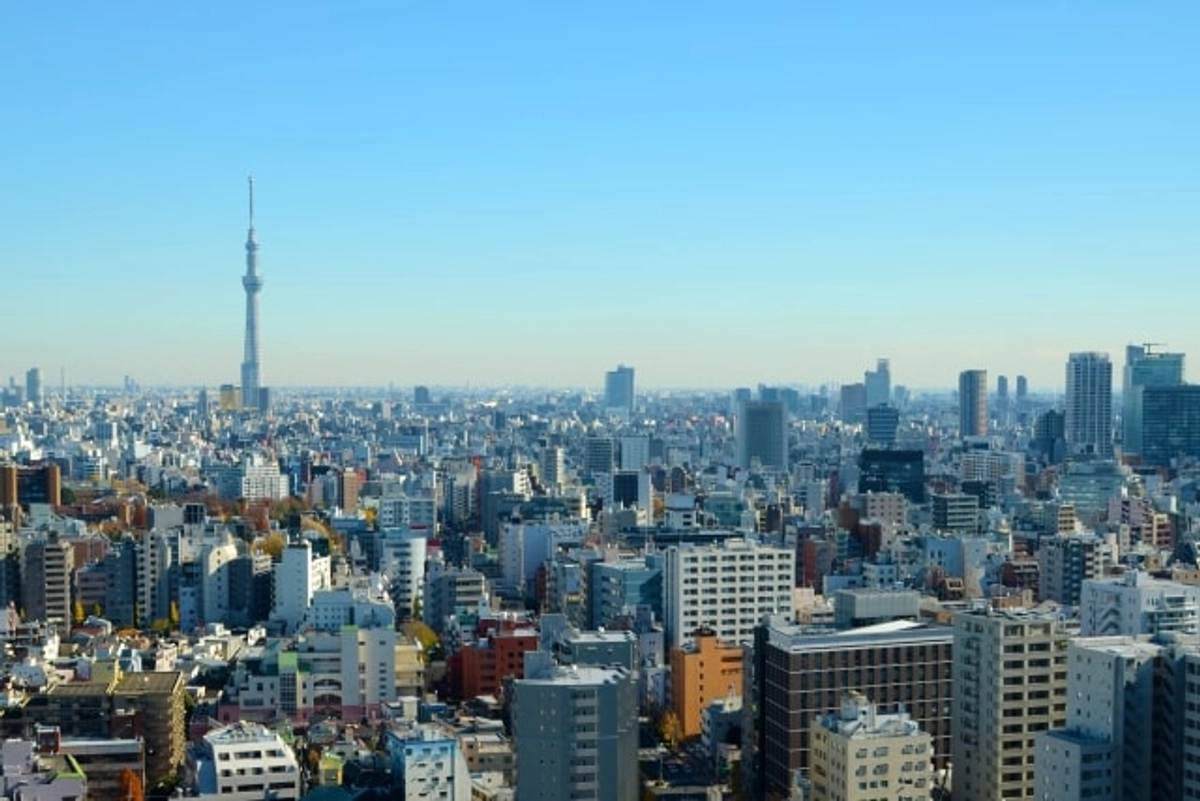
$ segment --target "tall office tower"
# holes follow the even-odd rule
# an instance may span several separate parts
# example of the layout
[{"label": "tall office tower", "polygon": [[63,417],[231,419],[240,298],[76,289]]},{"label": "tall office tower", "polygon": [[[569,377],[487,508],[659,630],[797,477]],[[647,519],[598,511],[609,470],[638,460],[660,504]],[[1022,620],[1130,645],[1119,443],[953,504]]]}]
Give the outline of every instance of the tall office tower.
[{"label": "tall office tower", "polygon": [[861,424],[866,420],[867,400],[866,386],[862,383],[841,385],[840,392],[839,411],[842,422],[851,425]]},{"label": "tall office tower", "polygon": [[622,801],[639,797],[637,746],[637,685],[631,673],[626,669],[585,666],[556,667],[548,653],[535,651],[526,655],[524,678],[513,680],[511,718],[517,761],[524,767],[518,772],[516,794],[523,801],[577,798],[599,801]]},{"label": "tall office tower", "polygon": [[1027,377],[1023,375],[1018,375],[1016,378],[1016,395],[1015,399],[1018,404],[1022,404],[1027,400],[1028,392],[1028,384]]},{"label": "tall office tower", "polygon": [[868,410],[873,407],[889,403],[891,398],[891,381],[889,360],[885,358],[879,358],[875,371],[864,371],[864,381],[866,396],[866,403]]},{"label": "tall office tower", "polygon": [[[755,642],[745,661],[743,776],[747,777],[746,798],[789,798],[797,771],[808,771],[813,764],[814,735],[817,716],[838,712],[842,693],[856,691],[891,709],[900,704],[932,739],[934,766],[940,770],[947,767],[951,741],[952,690],[951,682],[953,630],[947,626],[920,623],[892,623],[824,634],[776,618],[755,628]],[[905,797],[893,791],[876,791],[875,797],[898,798]],[[959,778],[955,765],[955,788]]]},{"label": "tall office tower", "polygon": [[619,365],[615,370],[606,373],[605,388],[605,407],[609,409],[618,409],[628,413],[632,412],[634,404],[634,368],[623,365]]},{"label": "tall office tower", "polygon": [[987,371],[976,369],[961,372],[959,376],[959,417],[961,437],[978,436],[986,436],[988,432]]},{"label": "tall office tower", "polygon": [[788,463],[786,420],[786,412],[782,401],[760,401],[744,401],[739,407],[736,423],[736,436],[739,468],[748,469],[755,459],[765,468],[773,468],[783,471],[787,471]]},{"label": "tall office tower", "polygon": [[1069,454],[1107,459],[1112,458],[1112,365],[1106,352],[1076,352],[1069,355],[1066,371],[1065,437]]},{"label": "tall office tower", "polygon": [[1139,388],[1141,421],[1140,431],[1142,463],[1146,465],[1168,466],[1176,459],[1200,456],[1200,385],[1178,385],[1174,386],[1147,386]]},{"label": "tall office tower", "polygon": [[1010,409],[1009,388],[1008,376],[1001,375],[997,377],[996,396],[996,407],[995,411],[1001,426],[1007,426]]},{"label": "tall office tower", "polygon": [[1022,610],[995,611],[983,606],[954,616],[952,752],[954,796],[979,801],[1034,797],[1035,732],[1063,726],[1066,716],[1067,667],[1066,632],[1060,631],[1057,613]]},{"label": "tall office tower", "polygon": [[1164,387],[1179,386],[1183,384],[1184,354],[1152,352],[1153,343],[1127,346],[1122,389],[1122,454],[1142,454],[1143,387]]},{"label": "tall office tower", "polygon": [[246,245],[246,274],[241,278],[246,295],[244,347],[244,358],[241,368],[241,395],[243,408],[259,409],[259,390],[261,385],[258,298],[264,282],[257,272],[257,260],[258,244],[255,237],[253,194],[253,177],[249,181],[249,225]]},{"label": "tall office tower", "polygon": [[28,370],[26,374],[26,400],[36,408],[40,408],[44,401],[44,394],[41,372],[39,367],[33,367]]},{"label": "tall office tower", "polygon": [[813,790],[812,801],[870,801],[881,798],[905,799],[909,801],[928,801],[933,797],[934,783],[931,769],[932,743],[930,738],[902,707],[895,714],[883,714],[861,693],[852,691],[845,694],[840,712],[819,717],[813,727],[812,769],[809,776]]}]

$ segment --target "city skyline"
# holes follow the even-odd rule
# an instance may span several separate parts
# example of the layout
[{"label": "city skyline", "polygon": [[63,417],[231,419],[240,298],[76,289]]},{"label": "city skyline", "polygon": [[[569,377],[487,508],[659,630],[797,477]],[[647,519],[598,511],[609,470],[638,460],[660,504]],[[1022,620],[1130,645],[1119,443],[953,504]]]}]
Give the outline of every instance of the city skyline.
[{"label": "city skyline", "polygon": [[1068,353],[1102,350],[1117,363],[1129,343],[1164,342],[1181,354],[1200,351],[1184,283],[1200,249],[1192,213],[1200,200],[1199,113],[1189,82],[1198,9],[1179,3],[1136,14],[1115,5],[1018,3],[1001,8],[847,9],[766,5],[750,16],[714,8],[475,8],[467,21],[438,11],[374,5],[308,13],[284,6],[84,9],[65,17],[36,6],[14,10],[4,56],[17,115],[0,140],[13,158],[0,211],[0,260],[7,265],[0,376],[41,368],[48,384],[116,384],[126,374],[146,385],[212,386],[237,382],[243,327],[240,183],[250,171],[261,179],[259,217],[271,287],[261,298],[263,383],[272,386],[601,386],[606,369],[629,363],[643,388],[853,383],[880,358],[889,358],[895,385],[950,389],[964,368],[1029,378],[1031,391],[1061,391]]}]

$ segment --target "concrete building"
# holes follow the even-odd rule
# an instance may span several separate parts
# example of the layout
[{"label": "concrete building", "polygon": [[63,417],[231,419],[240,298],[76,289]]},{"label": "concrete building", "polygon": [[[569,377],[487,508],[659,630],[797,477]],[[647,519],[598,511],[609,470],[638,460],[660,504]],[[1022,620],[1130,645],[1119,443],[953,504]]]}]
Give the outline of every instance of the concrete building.
[{"label": "concrete building", "polygon": [[812,786],[812,801],[875,801],[880,798],[910,801],[930,801],[933,792],[932,743],[930,736],[903,710],[890,714],[880,714],[864,695],[852,692],[845,695],[840,712],[819,717],[812,730],[812,764],[808,776]]},{"label": "concrete building", "polygon": [[1080,597],[1080,634],[1084,637],[1155,635],[1167,633],[1200,633],[1200,586],[1154,578],[1141,571],[1131,570],[1118,578],[1089,578],[1082,582]]},{"label": "concrete building", "polygon": [[1069,354],[1066,372],[1065,440],[1071,454],[1102,459],[1112,459],[1112,365],[1106,352],[1078,352]]},{"label": "concrete building", "polygon": [[637,751],[637,689],[631,673],[623,669],[554,666],[548,653],[531,654],[524,679],[513,681],[512,724],[518,766],[517,797],[525,801],[557,801],[572,798],[602,801],[627,801],[638,797],[639,787]]},{"label": "concrete building", "polygon": [[788,466],[787,424],[786,410],[782,401],[745,401],[739,405],[736,423],[736,435],[738,466],[748,470],[755,462],[765,468],[787,472]]},{"label": "concrete building", "polygon": [[597,561],[591,564],[590,596],[591,610],[590,624],[593,628],[609,626],[620,617],[627,615],[640,606],[650,606],[658,617],[662,617],[662,567],[660,558],[651,555],[609,562]]},{"label": "concrete building", "polygon": [[954,615],[953,718],[953,796],[981,801],[1033,797],[1034,791],[1035,733],[1061,727],[1066,718],[1067,666],[1066,637],[1055,614],[1021,610],[996,611],[984,606]]},{"label": "concrete building", "polygon": [[635,368],[623,365],[619,365],[616,369],[607,372],[605,378],[605,408],[611,410],[619,410],[627,416],[633,412],[635,394]]},{"label": "concrete building", "polygon": [[958,393],[959,407],[959,429],[960,437],[983,437],[988,435],[988,376],[986,370],[973,369],[960,372]]},{"label": "concrete building", "polygon": [[952,686],[951,682],[953,630],[949,627],[902,621],[833,633],[809,630],[775,620],[758,626],[746,663],[744,707],[747,715],[743,759],[747,798],[787,798],[796,772],[811,769],[811,728],[818,716],[838,712],[842,694],[855,690],[892,708],[902,704],[932,740],[934,765],[939,770],[947,767],[951,745]]},{"label": "concrete building", "polygon": [[979,529],[979,501],[977,497],[963,493],[945,494],[935,493],[930,496],[932,505],[932,524],[935,531],[947,533],[968,534],[977,534]]},{"label": "concrete building", "polygon": [[754,629],[765,615],[779,614],[790,618],[794,614],[795,556],[792,550],[762,545],[742,539],[728,539],[719,544],[670,546],[664,551],[663,588],[664,628],[669,646],[683,645],[691,640],[693,632],[703,627],[713,630],[718,638],[729,644],[752,642]]},{"label": "concrete building", "polygon": [[1184,353],[1155,352],[1150,344],[1137,345],[1127,345],[1122,388],[1122,454],[1127,455],[1143,454],[1142,430],[1143,422],[1142,389],[1146,387],[1182,386],[1184,378]]},{"label": "concrete building", "polygon": [[713,701],[731,696],[740,696],[743,688],[743,655],[741,645],[726,645],[720,642],[711,629],[701,629],[694,633],[692,641],[685,646],[673,648],[670,654],[670,689],[671,707],[680,722],[680,735],[685,739],[702,733],[702,712]]},{"label": "concrete building", "polygon": [[385,749],[390,758],[393,778],[393,792],[391,797],[408,801],[423,801],[427,799],[446,799],[450,801],[471,801],[471,779],[468,764],[457,740],[428,726],[398,731],[393,729],[386,732]]},{"label": "concrete building", "polygon": [[283,801],[295,801],[301,797],[300,769],[293,751],[278,734],[257,723],[239,722],[207,733],[189,749],[185,769],[185,785],[193,795],[203,798],[219,798],[234,801],[261,801],[264,797]]},{"label": "concrete building", "polygon": [[21,570],[22,602],[27,619],[47,621],[56,626],[64,637],[68,634],[72,623],[72,594],[71,581],[74,568],[74,551],[69,542],[56,531],[36,535],[25,544],[22,550],[22,561]]},{"label": "concrete building", "polygon": [[1037,554],[1039,569],[1039,584],[1038,599],[1042,601],[1051,600],[1067,606],[1080,606],[1083,581],[1104,575],[1116,561],[1113,545],[1095,535],[1059,535],[1040,539]]},{"label": "concrete building", "polygon": [[284,623],[288,631],[294,631],[304,618],[315,592],[331,587],[330,560],[329,556],[314,556],[311,543],[306,540],[289,544],[283,549],[280,560],[274,567],[274,600],[271,617]]}]

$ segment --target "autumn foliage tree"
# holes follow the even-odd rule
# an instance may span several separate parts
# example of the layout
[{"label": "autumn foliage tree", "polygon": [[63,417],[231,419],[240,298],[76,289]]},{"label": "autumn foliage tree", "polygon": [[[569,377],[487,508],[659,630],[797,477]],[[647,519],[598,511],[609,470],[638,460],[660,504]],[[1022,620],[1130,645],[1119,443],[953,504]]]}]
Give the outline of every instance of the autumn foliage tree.
[{"label": "autumn foliage tree", "polygon": [[129,768],[124,768],[120,775],[120,785],[121,787],[119,801],[144,801],[144,788],[141,780],[133,770]]}]

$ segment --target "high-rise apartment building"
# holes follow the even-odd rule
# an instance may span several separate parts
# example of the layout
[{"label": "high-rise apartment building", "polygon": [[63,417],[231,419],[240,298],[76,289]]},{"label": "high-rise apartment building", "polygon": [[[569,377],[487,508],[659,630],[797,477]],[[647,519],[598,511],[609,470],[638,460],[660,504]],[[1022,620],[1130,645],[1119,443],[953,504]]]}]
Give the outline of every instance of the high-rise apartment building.
[{"label": "high-rise apartment building", "polygon": [[692,641],[694,632],[703,627],[714,631],[717,637],[727,643],[736,644],[751,642],[755,627],[766,614],[792,615],[794,610],[795,553],[789,549],[762,545],[741,539],[732,539],[710,545],[679,545],[666,548],[663,554],[663,609],[665,634],[669,645],[678,646]]},{"label": "high-rise apartment building", "polygon": [[781,400],[753,400],[740,403],[736,425],[736,437],[738,453],[738,466],[748,470],[756,460],[762,467],[785,471],[788,467],[786,408]]},{"label": "high-rise apartment building", "polygon": [[953,717],[952,761],[954,797],[982,801],[1033,797],[1035,741],[1037,733],[1062,726],[1066,718],[1067,668],[1066,633],[1060,630],[1057,613],[1022,610],[995,611],[985,606],[954,616]]},{"label": "high-rise apartment building", "polygon": [[1076,352],[1069,355],[1066,372],[1065,436],[1069,454],[1104,459],[1112,458],[1112,366],[1107,354],[1099,352]]},{"label": "high-rise apartment building", "polygon": [[21,577],[22,581],[22,601],[27,619],[47,621],[56,626],[62,636],[68,635],[72,622],[72,572],[74,568],[74,551],[69,543],[60,537],[56,530],[45,534],[39,535],[25,544],[22,553]]},{"label": "high-rise apartment building", "polygon": [[528,655],[524,678],[513,681],[512,720],[513,736],[519,766],[516,794],[522,801],[580,799],[603,801],[625,801],[639,797],[637,746],[637,688],[632,674],[623,668],[606,668],[587,666],[555,667],[549,654],[538,652]]},{"label": "high-rise apartment building", "polygon": [[1122,453],[1128,455],[1142,453],[1143,398],[1142,387],[1169,387],[1183,385],[1184,353],[1153,352],[1151,344],[1127,345],[1122,388]]},{"label": "high-rise apartment building", "polygon": [[635,395],[634,382],[634,368],[623,365],[619,365],[616,369],[606,373],[605,382],[605,408],[613,410],[621,410],[627,414],[633,411]]},{"label": "high-rise apartment building", "polygon": [[959,376],[959,416],[960,436],[986,436],[988,432],[988,401],[987,370],[974,369],[961,372]]}]

